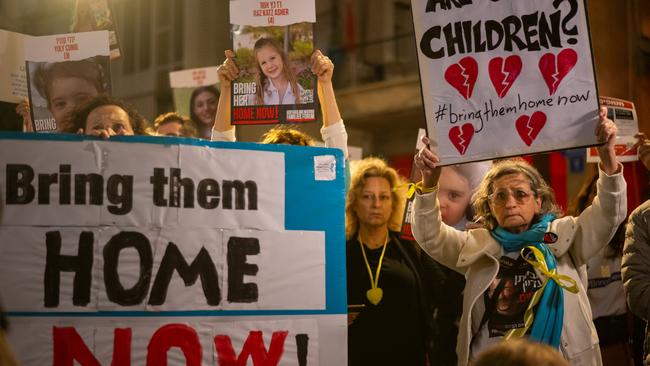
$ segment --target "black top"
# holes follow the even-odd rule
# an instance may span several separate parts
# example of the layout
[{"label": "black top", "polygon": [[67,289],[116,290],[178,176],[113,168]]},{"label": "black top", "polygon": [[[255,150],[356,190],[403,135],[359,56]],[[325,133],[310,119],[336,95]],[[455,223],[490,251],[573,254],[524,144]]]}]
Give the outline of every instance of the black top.
[{"label": "black top", "polygon": [[[376,307],[367,300],[365,292],[371,288],[370,279],[356,235],[352,239],[347,241],[347,288],[349,305],[365,304],[355,321],[348,327],[348,365],[425,365],[426,353],[432,351],[434,334],[433,323],[433,294],[424,286],[422,278],[433,279],[430,275],[423,275],[424,267],[421,261],[433,261],[425,254],[421,253],[414,243],[400,240],[392,232],[383,261],[378,285],[383,291],[383,298]],[[364,248],[374,276],[383,248],[372,249]]]}]

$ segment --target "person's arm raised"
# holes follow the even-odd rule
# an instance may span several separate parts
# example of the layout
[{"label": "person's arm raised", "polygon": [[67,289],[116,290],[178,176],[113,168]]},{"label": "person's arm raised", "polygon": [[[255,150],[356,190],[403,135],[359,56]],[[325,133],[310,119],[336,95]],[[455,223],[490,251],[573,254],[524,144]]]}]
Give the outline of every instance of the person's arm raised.
[{"label": "person's arm raised", "polygon": [[600,107],[600,119],[597,127],[595,133],[599,142],[605,143],[597,148],[601,162],[600,167],[608,176],[618,173],[621,169],[621,165],[618,161],[615,151],[617,128],[613,121],[607,118],[607,107]]},{"label": "person's arm raised", "polygon": [[323,116],[323,126],[327,127],[342,120],[338,107],[332,83],[332,79],[334,67],[332,61],[319,50],[315,50],[311,57],[311,69],[318,79],[318,94],[321,105]]},{"label": "person's arm raised", "polygon": [[320,131],[323,140],[326,146],[338,148],[343,151],[345,160],[349,158],[348,149],[348,135],[339,110],[336,99],[332,83],[332,79],[334,67],[332,61],[319,50],[315,50],[311,57],[311,71],[318,77],[318,94],[322,112],[323,126]]},{"label": "person's arm raised", "polygon": [[218,67],[218,74],[220,82],[220,94],[214,123],[212,140],[219,140],[234,141],[234,126],[231,125],[231,95],[232,81],[237,78],[239,71],[235,63],[234,59],[236,55],[232,50],[226,50],[225,53],[226,60]]}]

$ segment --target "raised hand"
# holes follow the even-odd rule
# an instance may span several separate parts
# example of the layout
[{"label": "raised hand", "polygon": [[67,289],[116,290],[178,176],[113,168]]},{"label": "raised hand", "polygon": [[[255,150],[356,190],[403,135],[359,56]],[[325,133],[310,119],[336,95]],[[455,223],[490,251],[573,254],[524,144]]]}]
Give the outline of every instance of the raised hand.
[{"label": "raised hand", "polygon": [[321,50],[316,50],[312,53],[311,60],[311,71],[317,76],[319,83],[330,83],[333,75],[334,65],[330,59],[330,58],[322,54]]},{"label": "raised hand", "polygon": [[239,71],[234,60],[236,56],[232,50],[227,50],[224,52],[226,59],[223,63],[219,66],[217,70],[220,82],[220,86],[223,90],[223,88],[230,88],[232,81],[236,79],[239,75]]},{"label": "raised hand", "polygon": [[438,184],[438,180],[440,175],[441,169],[438,165],[440,161],[438,156],[429,149],[430,138],[423,136],[421,141],[425,145],[415,155],[414,159],[415,165],[421,171],[423,182],[423,186],[426,188],[431,188]]},{"label": "raised hand", "polygon": [[614,122],[607,118],[607,107],[601,107],[599,115],[600,119],[595,131],[598,141],[604,144],[598,147],[598,151],[601,161],[601,167],[606,174],[610,175],[616,173],[620,167],[615,152],[615,148],[617,132],[617,128]]},{"label": "raised hand", "polygon": [[640,132],[634,136],[638,141],[638,154],[639,160],[645,165],[646,169],[650,170],[650,141],[645,133]]}]

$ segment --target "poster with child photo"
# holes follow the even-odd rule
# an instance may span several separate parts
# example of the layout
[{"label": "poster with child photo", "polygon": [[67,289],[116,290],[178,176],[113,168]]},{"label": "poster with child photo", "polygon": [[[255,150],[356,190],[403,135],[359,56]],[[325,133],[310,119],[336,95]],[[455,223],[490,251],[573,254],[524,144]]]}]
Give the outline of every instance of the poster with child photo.
[{"label": "poster with child photo", "polygon": [[29,100],[34,132],[49,132],[64,131],[74,109],[97,96],[111,93],[109,36],[107,31],[76,33],[26,38],[24,47]]},{"label": "poster with child photo", "polygon": [[232,106],[231,121],[232,125],[245,124],[265,124],[309,122],[316,120],[317,86],[317,79],[310,69],[310,58],[314,49],[315,0],[295,0],[273,1],[247,0],[230,0],[230,14],[233,33],[233,49],[236,55],[235,60],[239,73],[232,85]]}]

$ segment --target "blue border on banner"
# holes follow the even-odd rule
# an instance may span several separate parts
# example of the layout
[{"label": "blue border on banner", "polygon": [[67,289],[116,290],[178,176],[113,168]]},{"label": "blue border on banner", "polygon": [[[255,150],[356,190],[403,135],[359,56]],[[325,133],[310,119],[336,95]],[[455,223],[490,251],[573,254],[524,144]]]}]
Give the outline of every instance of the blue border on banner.
[{"label": "blue border on banner", "polygon": [[[23,317],[177,317],[210,316],[250,316],[347,314],[347,308],[344,213],[345,201],[345,174],[342,150],[329,148],[263,144],[242,142],[220,142],[178,137],[138,136],[114,136],[108,141],[115,142],[202,146],[213,148],[282,152],[285,158],[285,230],[325,231],[326,287],[326,308],[322,310],[207,310],[181,311],[120,311],[72,312],[9,312],[8,316]],[[107,141],[95,137],[75,134],[55,134],[8,132],[0,132],[0,140],[78,141]],[[333,155],[336,160],[336,179],[329,181],[323,180],[319,181],[315,180],[314,165],[314,156]],[[306,169],[300,167],[312,167]]]}]

